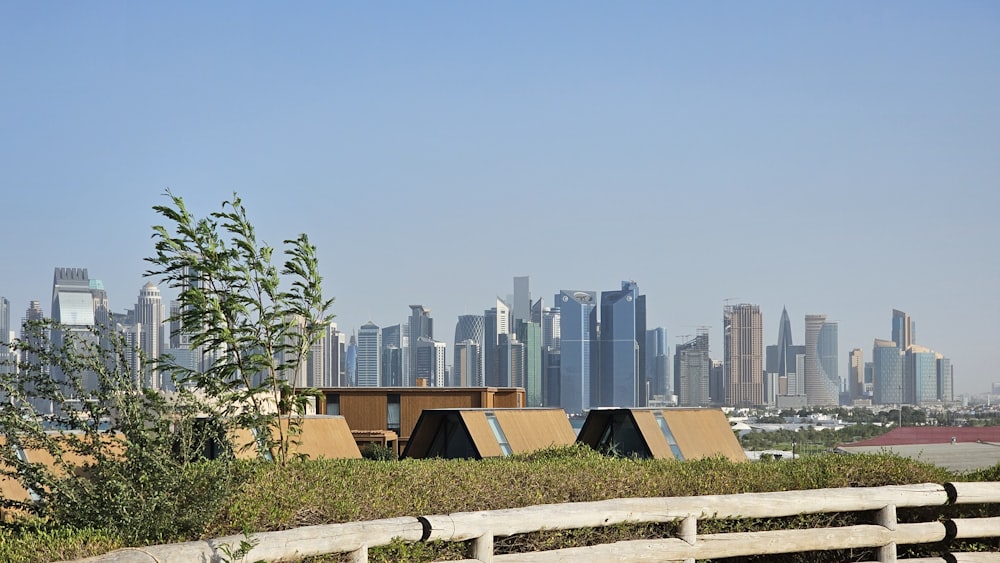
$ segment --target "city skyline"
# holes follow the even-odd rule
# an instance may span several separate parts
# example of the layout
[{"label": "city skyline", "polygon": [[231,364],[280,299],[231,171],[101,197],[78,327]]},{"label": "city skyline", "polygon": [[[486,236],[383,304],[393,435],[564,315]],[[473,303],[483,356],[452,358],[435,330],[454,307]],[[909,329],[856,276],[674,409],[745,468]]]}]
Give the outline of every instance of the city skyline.
[{"label": "city skyline", "polygon": [[[0,8],[0,44],[8,54],[0,68],[11,87],[0,93],[0,181],[3,197],[0,237],[7,241],[0,295],[8,299],[14,327],[33,300],[49,315],[53,267],[85,268],[105,285],[112,311],[128,309],[145,283],[143,257],[153,254],[150,232],[166,188],[183,197],[193,213],[204,216],[237,191],[263,239],[274,245],[303,231],[317,247],[325,287],[342,330],[406,323],[410,304],[421,303],[438,319],[436,338],[449,338],[459,314],[477,315],[513,293],[512,276],[530,276],[533,299],[571,288],[600,292],[634,279],[647,297],[647,327],[665,326],[669,350],[707,325],[713,359],[722,359],[722,312],[726,302],[760,306],[765,344],[772,345],[783,306],[791,312],[796,344],[804,344],[804,315],[821,313],[838,326],[840,376],[852,348],[872,352],[874,339],[892,339],[887,317],[896,308],[916,320],[915,344],[927,344],[953,361],[956,394],[982,393],[999,380],[991,323],[1000,313],[1000,228],[992,215],[1000,205],[1000,33],[1000,6],[989,2],[889,3],[633,4],[375,5],[303,4],[296,8],[231,5],[5,5]],[[523,299],[513,299],[514,315],[523,315]]]}]

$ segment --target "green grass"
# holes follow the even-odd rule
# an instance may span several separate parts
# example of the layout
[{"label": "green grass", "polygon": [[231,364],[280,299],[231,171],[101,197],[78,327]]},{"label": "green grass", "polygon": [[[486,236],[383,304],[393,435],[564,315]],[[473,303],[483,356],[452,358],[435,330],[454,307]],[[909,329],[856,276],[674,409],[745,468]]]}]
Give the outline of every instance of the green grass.
[{"label": "green grass", "polygon": [[[609,458],[575,446],[506,459],[470,460],[404,460],[396,462],[365,460],[315,460],[292,463],[283,469],[263,462],[238,462],[241,484],[199,534],[200,538],[291,528],[307,525],[503,508],[627,497],[663,497],[824,488],[993,479],[1000,477],[1000,466],[976,474],[958,475],[931,465],[892,455],[825,455],[796,460],[736,464],[722,458],[683,462]],[[124,540],[99,530],[48,529],[44,524],[19,525],[5,527],[0,538],[0,560],[33,562],[86,556],[122,546]],[[539,533],[497,540],[498,552],[556,548],[641,537],[666,537],[674,533],[673,525],[649,525]],[[461,557],[466,547],[459,544],[432,544],[410,545],[400,543],[372,550],[372,561],[424,560]],[[832,517],[817,515],[814,520],[799,520],[794,523],[824,525]],[[785,525],[780,522],[758,523],[762,528]],[[343,558],[331,557],[315,561],[337,561]],[[719,524],[721,530],[738,524]]]}]

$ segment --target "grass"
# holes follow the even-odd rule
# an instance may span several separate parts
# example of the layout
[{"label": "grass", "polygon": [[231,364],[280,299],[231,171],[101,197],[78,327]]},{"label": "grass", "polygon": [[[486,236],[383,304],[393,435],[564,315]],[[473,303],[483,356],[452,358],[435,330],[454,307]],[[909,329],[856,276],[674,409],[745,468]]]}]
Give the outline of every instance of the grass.
[{"label": "grass", "polygon": [[[571,446],[508,459],[466,460],[404,460],[396,462],[364,460],[316,460],[295,462],[282,469],[262,462],[238,462],[243,482],[199,535],[200,539],[256,531],[281,530],[307,525],[526,506],[530,505],[631,497],[662,497],[699,495],[970,480],[994,480],[1000,477],[1000,466],[976,474],[958,475],[931,465],[892,455],[825,455],[796,460],[737,464],[720,458],[685,462],[608,458],[583,447]],[[124,541],[100,530],[49,529],[43,523],[21,524],[5,526],[0,535],[0,560],[33,562],[82,557],[121,547]],[[646,525],[539,533],[497,540],[497,553],[565,547],[641,537],[665,537],[674,534],[672,525]],[[466,556],[463,544],[412,544],[399,543],[371,550],[372,561],[456,559]],[[347,560],[333,556],[313,561]],[[778,523],[760,523],[761,527],[782,526]],[[830,516],[817,515],[816,524]]]}]

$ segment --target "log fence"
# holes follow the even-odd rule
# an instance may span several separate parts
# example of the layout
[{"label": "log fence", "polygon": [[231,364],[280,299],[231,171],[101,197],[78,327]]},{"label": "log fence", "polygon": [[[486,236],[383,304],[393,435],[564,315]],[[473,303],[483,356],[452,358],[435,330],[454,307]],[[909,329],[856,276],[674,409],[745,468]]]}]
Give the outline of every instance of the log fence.
[{"label": "log fence", "polygon": [[[1000,517],[937,519],[928,522],[898,523],[897,509],[970,504],[996,505],[1000,514],[1000,482],[940,483],[684,497],[615,499],[600,501],[541,505],[510,509],[400,518],[304,527],[291,530],[253,534],[254,547],[246,554],[245,561],[280,561],[333,553],[349,554],[351,562],[367,563],[369,548],[387,545],[395,541],[417,542],[434,540],[471,543],[472,558],[461,563],[616,561],[693,562],[700,559],[866,548],[874,550],[880,563],[897,561],[897,546],[943,542],[950,539],[1000,538]],[[494,554],[494,538],[541,531],[592,528],[623,524],[647,524],[677,522],[677,537],[631,541],[528,553]],[[221,562],[248,537],[230,536],[211,540],[125,549],[79,561],[88,563]],[[698,534],[699,521],[774,518],[800,515],[847,512],[874,512],[873,524],[817,528],[710,534]],[[1000,552],[947,553],[935,558],[898,559],[915,563],[1000,561]]]}]

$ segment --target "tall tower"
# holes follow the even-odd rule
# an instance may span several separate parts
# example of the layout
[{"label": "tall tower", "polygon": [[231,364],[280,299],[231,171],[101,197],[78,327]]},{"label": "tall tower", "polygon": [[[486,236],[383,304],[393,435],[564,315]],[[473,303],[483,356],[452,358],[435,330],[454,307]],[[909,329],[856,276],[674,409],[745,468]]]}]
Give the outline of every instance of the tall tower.
[{"label": "tall tower", "polygon": [[514,324],[514,320],[530,320],[531,297],[530,292],[530,283],[529,276],[517,276],[513,278],[513,302],[511,312],[511,319],[512,317],[511,328]]},{"label": "tall tower", "polygon": [[683,407],[693,407],[706,406],[710,404],[710,383],[711,361],[709,357],[709,337],[707,331],[701,330],[695,338],[676,346],[676,352],[674,358],[675,380],[677,384],[675,390],[678,396],[678,404]]},{"label": "tall tower", "polygon": [[497,297],[496,306],[484,312],[484,337],[482,350],[484,383],[488,386],[499,386],[502,378],[499,374],[498,352],[497,347],[500,342],[500,335],[510,333],[509,317],[510,309],[506,301]]},{"label": "tall tower", "polygon": [[[160,291],[154,283],[148,282],[140,290],[135,311],[136,321],[141,327],[140,338],[140,348],[147,362],[152,362],[160,357],[162,341],[163,306]],[[152,369],[152,364],[144,362],[143,369],[143,383],[145,387],[161,390],[162,386],[158,371]]]},{"label": "tall tower", "polygon": [[863,351],[859,348],[855,348],[850,351],[849,356],[849,368],[848,372],[849,390],[851,400],[862,399],[865,394],[864,366]]},{"label": "tall tower", "polygon": [[[52,331],[52,344],[57,350],[72,340],[94,344],[98,344],[98,337],[95,333],[95,316],[94,301],[90,286],[89,277],[86,268],[64,268],[58,267],[54,270],[52,300],[52,317],[59,327]],[[89,371],[80,374],[84,390],[93,390],[97,388],[98,380],[96,373]],[[66,382],[66,374],[57,366],[53,366],[51,372],[52,378],[58,382]]]},{"label": "tall tower", "polygon": [[592,368],[597,369],[597,346],[595,340],[597,328],[596,303],[597,294],[593,291],[583,291],[563,290],[555,296],[555,302],[560,308],[560,375],[559,380],[560,406],[569,414],[581,414],[591,407],[591,381],[593,373]]},{"label": "tall tower", "polygon": [[740,304],[725,306],[723,323],[724,331],[724,376],[726,384],[726,397],[725,404],[732,406],[750,406],[766,404],[763,373],[762,316],[759,306],[750,304]]},{"label": "tall tower", "polygon": [[445,378],[446,346],[444,342],[437,341],[427,337],[420,337],[415,341],[411,341],[411,345],[416,352],[416,377],[415,382],[420,381],[430,386],[441,387],[445,386]]},{"label": "tall tower", "polygon": [[381,339],[382,335],[379,327],[370,321],[361,326],[357,334],[356,385],[360,387],[379,387],[380,361],[382,352]]},{"label": "tall tower", "polygon": [[675,392],[671,388],[669,374],[669,349],[667,345],[667,333],[665,328],[658,327],[646,331],[645,335],[646,341],[645,353],[646,357],[646,370],[645,377],[650,386],[652,395],[667,396]]},{"label": "tall tower", "polygon": [[639,363],[639,349],[637,335],[637,285],[630,281],[623,281],[621,290],[601,292],[600,367],[600,395],[598,405],[610,407],[637,407],[645,404],[645,373],[640,378]]},{"label": "tall tower", "polygon": [[902,311],[893,309],[892,314],[892,339],[900,349],[905,350],[915,343],[914,335],[913,334],[915,326],[909,315]]},{"label": "tall tower", "polygon": [[835,406],[839,404],[840,382],[837,357],[838,339],[837,322],[827,322],[825,315],[810,314],[805,316],[806,337],[805,372],[805,385],[808,404],[812,406]]},{"label": "tall tower", "polygon": [[408,324],[409,357],[410,361],[408,367],[409,371],[406,385],[411,386],[416,385],[417,373],[416,359],[417,351],[416,342],[421,338],[433,339],[433,321],[430,315],[430,309],[420,305],[410,305],[411,311]]},{"label": "tall tower", "polygon": [[878,404],[903,404],[903,389],[904,353],[897,345],[895,341],[890,341],[875,339],[872,353],[873,375],[873,403]]},{"label": "tall tower", "polygon": [[12,339],[10,324],[10,301],[4,297],[0,296],[0,373],[11,373],[14,371],[12,363],[13,358],[11,354],[9,345]]},{"label": "tall tower", "polygon": [[[454,340],[454,360],[452,364],[457,376],[452,384],[464,386],[475,386],[483,384],[482,361],[480,352],[483,346],[484,336],[484,315],[459,315],[456,325]],[[478,363],[475,370],[469,372],[467,363],[472,354]],[[475,351],[467,345],[459,348],[459,343],[470,342],[475,344]]]}]

